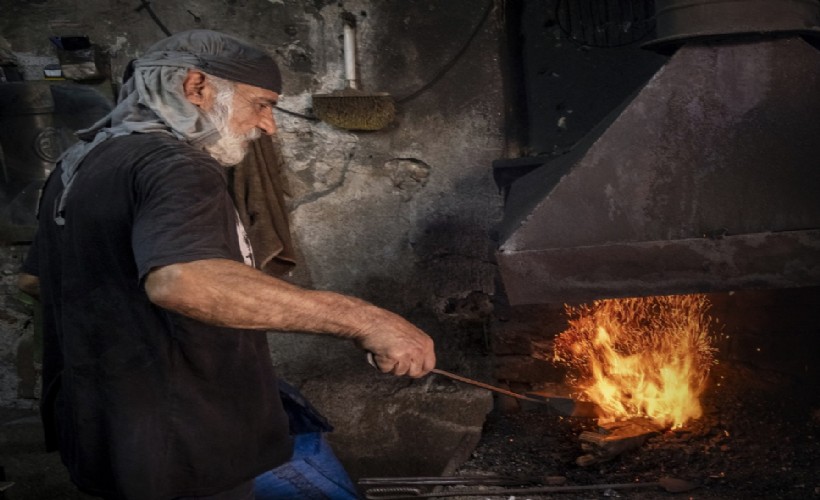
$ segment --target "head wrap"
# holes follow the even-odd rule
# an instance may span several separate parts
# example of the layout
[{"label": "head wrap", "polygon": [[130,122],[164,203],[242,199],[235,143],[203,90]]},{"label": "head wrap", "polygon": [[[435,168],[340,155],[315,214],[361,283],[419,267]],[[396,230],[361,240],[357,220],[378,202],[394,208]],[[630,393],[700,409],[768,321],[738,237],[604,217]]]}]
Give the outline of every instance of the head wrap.
[{"label": "head wrap", "polygon": [[282,85],[280,70],[274,60],[265,52],[235,37],[208,30],[191,30],[174,35],[158,42],[148,49],[145,55],[136,61],[135,68],[148,65],[170,65],[196,68],[214,76],[266,89],[280,94]]},{"label": "head wrap", "polygon": [[55,222],[60,225],[65,224],[65,203],[76,174],[87,154],[105,140],[127,134],[157,132],[171,135],[196,147],[201,148],[219,139],[219,133],[204,113],[184,96],[183,85],[188,69],[198,69],[210,75],[281,93],[281,75],[276,63],[267,53],[237,38],[210,30],[193,30],[174,35],[151,46],[144,55],[130,63],[120,92],[117,106],[105,117],[90,127],[76,132],[80,140],[61,155],[63,191],[55,215]]}]

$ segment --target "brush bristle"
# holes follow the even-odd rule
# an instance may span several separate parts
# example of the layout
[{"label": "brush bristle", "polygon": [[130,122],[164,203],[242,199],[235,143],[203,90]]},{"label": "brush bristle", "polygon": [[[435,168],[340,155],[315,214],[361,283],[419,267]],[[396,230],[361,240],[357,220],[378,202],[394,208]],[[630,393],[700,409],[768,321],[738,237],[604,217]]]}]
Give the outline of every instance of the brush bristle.
[{"label": "brush bristle", "polygon": [[369,131],[382,129],[391,123],[395,116],[395,105],[393,99],[388,95],[340,95],[328,94],[313,96],[313,112],[321,120],[336,127],[351,130]]}]

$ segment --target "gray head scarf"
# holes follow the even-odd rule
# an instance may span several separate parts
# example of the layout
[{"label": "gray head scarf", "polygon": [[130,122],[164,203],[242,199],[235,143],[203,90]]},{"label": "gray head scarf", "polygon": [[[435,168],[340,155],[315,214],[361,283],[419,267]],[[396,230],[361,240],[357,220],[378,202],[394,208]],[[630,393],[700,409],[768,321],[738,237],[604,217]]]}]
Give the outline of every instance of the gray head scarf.
[{"label": "gray head scarf", "polygon": [[203,113],[184,96],[183,83],[189,69],[198,69],[210,75],[263,88],[281,93],[281,76],[277,65],[267,53],[231,36],[208,30],[193,30],[174,35],[155,44],[141,57],[130,64],[134,74],[125,81],[119,95],[118,105],[105,117],[87,129],[76,132],[80,140],[61,156],[63,190],[55,216],[55,223],[65,225],[65,205],[68,193],[84,158],[99,144],[111,138],[134,133],[165,133],[200,149],[219,139],[219,132]]}]

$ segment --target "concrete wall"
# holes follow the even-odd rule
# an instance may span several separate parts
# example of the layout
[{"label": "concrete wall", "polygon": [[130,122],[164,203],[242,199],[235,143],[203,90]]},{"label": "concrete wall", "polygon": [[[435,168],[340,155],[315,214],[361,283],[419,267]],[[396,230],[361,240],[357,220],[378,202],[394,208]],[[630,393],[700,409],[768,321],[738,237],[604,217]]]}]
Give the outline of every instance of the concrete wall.
[{"label": "concrete wall", "polygon": [[[495,288],[488,231],[500,217],[501,200],[491,179],[490,162],[502,155],[502,83],[499,65],[499,11],[494,10],[460,60],[426,92],[398,106],[397,120],[387,129],[370,133],[353,133],[278,112],[279,136],[287,161],[285,173],[292,227],[301,258],[290,279],[305,286],[351,293],[408,316],[437,339],[441,367],[469,372],[484,372],[484,333]],[[286,88],[279,106],[310,115],[311,94],[329,92],[343,87],[340,13],[346,9],[358,18],[358,42],[361,85],[364,90],[387,92],[400,99],[426,84],[460,50],[488,4],[467,0],[374,1],[192,0],[184,2],[151,2],[156,15],[172,33],[195,28],[216,29],[249,39],[280,58]],[[301,385],[337,426],[336,439],[344,445],[340,453],[355,474],[379,472],[355,461],[366,452],[354,449],[356,443],[384,441],[377,453],[398,457],[406,430],[395,432],[400,414],[415,413],[423,404],[426,419],[440,419],[455,441],[432,440],[425,452],[402,449],[404,456],[429,455],[437,446],[439,458],[419,460],[419,473],[434,473],[443,466],[442,458],[464,433],[478,433],[488,400],[485,394],[461,393],[465,401],[449,415],[436,415],[435,393],[429,381],[413,383],[382,377],[366,366],[363,354],[347,342],[303,335],[272,333],[274,359],[284,376]],[[164,34],[137,0],[0,0],[0,34],[17,58],[28,80],[42,78],[42,66],[57,59],[47,36],[88,35],[109,62],[114,85],[125,64]],[[33,406],[37,401],[18,397],[16,365],[21,337],[31,330],[22,308],[0,315],[0,398],[5,406]],[[355,392],[355,399],[379,398],[407,389],[413,394],[386,414],[351,412],[351,400],[338,399],[346,380],[375,386],[377,390]],[[3,247],[3,308],[11,311],[12,276],[24,247]],[[455,415],[466,406],[474,414],[464,418]],[[378,424],[360,420],[369,416],[384,419]],[[427,429],[440,424],[426,421]],[[366,463],[379,463],[377,455]]]},{"label": "concrete wall", "polygon": [[8,246],[0,248],[0,406],[30,408],[36,404],[36,398],[39,393],[38,380],[38,367],[35,361],[35,352],[33,310],[32,306],[24,302],[25,298],[16,288],[16,275],[25,255],[26,247],[20,246]]}]

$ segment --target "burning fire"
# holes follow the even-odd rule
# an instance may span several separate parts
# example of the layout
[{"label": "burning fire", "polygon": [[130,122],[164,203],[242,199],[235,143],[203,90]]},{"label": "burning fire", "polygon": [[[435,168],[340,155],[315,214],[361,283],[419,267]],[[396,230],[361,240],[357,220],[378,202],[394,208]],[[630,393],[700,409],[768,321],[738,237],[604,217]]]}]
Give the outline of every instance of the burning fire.
[{"label": "burning fire", "polygon": [[565,306],[569,321],[569,328],[558,336],[555,343],[554,360],[569,365],[573,385],[604,410],[603,422],[639,416],[648,417],[664,427],[682,427],[688,420],[698,418],[703,414],[699,399],[704,389],[710,368],[715,362],[710,329],[713,319],[706,314],[710,304],[704,295],[684,295],[602,300],[577,307]]}]

